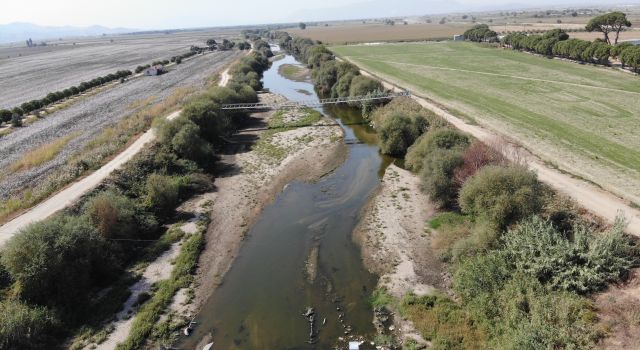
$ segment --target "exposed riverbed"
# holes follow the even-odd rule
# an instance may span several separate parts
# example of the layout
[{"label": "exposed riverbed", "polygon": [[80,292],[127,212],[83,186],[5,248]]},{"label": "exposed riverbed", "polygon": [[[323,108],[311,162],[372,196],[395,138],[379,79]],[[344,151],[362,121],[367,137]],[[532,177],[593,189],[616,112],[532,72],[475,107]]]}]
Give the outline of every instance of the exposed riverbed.
[{"label": "exposed riverbed", "polygon": [[[343,107],[325,108],[322,112],[336,121],[343,129],[349,151],[345,161],[333,172],[313,183],[294,182],[286,186],[271,205],[267,206],[253,226],[249,229],[244,244],[223,281],[204,304],[195,320],[196,327],[192,335],[177,345],[184,349],[195,349],[205,338],[214,340],[214,349],[325,349],[340,345],[350,338],[372,338],[374,334],[372,323],[373,314],[368,299],[378,280],[363,266],[359,248],[353,241],[352,234],[359,221],[360,211],[378,186],[386,168],[392,160],[379,155],[375,133],[363,121],[359,111]],[[292,56],[288,56],[275,62],[264,76],[264,86],[272,92],[282,95],[291,100],[312,100],[318,98],[310,82],[290,81],[277,73],[282,64],[297,64]],[[313,315],[306,312],[313,307]]]}]

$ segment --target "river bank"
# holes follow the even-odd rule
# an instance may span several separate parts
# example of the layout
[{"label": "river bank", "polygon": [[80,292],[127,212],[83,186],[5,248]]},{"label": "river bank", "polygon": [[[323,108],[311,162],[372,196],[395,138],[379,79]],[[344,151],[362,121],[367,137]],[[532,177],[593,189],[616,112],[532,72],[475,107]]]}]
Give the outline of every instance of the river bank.
[{"label": "river bank", "polygon": [[[431,294],[437,289],[447,288],[448,280],[444,267],[431,246],[432,234],[425,226],[427,222],[436,212],[435,207],[421,190],[419,176],[392,164],[387,170],[383,178],[379,189],[361,213],[362,220],[354,233],[354,239],[361,246],[364,264],[370,271],[379,275],[378,289],[383,290],[399,301],[408,293],[419,295]],[[393,319],[393,330],[397,339],[403,343],[410,339],[422,344],[427,344],[410,322],[397,315],[398,309],[391,306],[389,310],[396,315]]]}]

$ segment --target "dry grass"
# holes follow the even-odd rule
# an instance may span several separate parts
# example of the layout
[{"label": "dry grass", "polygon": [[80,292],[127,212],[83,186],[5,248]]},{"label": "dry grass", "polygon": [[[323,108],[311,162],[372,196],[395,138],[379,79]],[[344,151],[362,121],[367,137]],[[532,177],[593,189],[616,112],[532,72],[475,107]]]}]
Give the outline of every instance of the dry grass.
[{"label": "dry grass", "polygon": [[638,277],[638,270],[633,270],[628,281],[619,285],[612,286],[605,292],[595,296],[595,303],[598,310],[599,322],[599,327],[609,334],[602,342],[600,346],[604,349],[638,349],[640,346],[637,335],[640,331],[640,280]]},{"label": "dry grass", "polygon": [[76,132],[57,139],[50,143],[42,145],[24,154],[22,158],[10,165],[10,170],[13,172],[29,169],[42,164],[53,159],[71,140],[80,134]]},{"label": "dry grass", "polygon": [[413,24],[405,25],[399,24],[392,26],[380,24],[353,24],[339,25],[324,27],[308,27],[304,30],[296,29],[287,29],[291,34],[316,40],[331,44],[371,42],[380,41],[409,41],[443,39],[449,39],[454,35],[461,34],[472,26],[472,23],[466,24],[459,23],[447,24],[422,23],[424,24]]},{"label": "dry grass", "polygon": [[119,121],[114,127],[106,128],[94,139],[85,145],[83,149],[71,157],[63,167],[51,174],[43,181],[33,188],[25,188],[23,192],[0,203],[0,225],[13,215],[38,203],[68,184],[92,170],[99,169],[110,157],[119,152],[131,141],[134,136],[150,128],[153,121],[156,117],[163,117],[178,109],[186,100],[197,91],[193,88],[179,88],[161,102],[155,105],[146,107],[134,114]]},{"label": "dry grass", "polygon": [[[577,32],[573,33],[569,33],[570,37],[579,39],[588,40],[592,41],[598,38],[603,38],[603,34],[599,32]],[[622,32],[620,34],[619,40],[623,40],[640,39],[640,29],[631,30]],[[613,40],[613,36],[611,39]]]}]

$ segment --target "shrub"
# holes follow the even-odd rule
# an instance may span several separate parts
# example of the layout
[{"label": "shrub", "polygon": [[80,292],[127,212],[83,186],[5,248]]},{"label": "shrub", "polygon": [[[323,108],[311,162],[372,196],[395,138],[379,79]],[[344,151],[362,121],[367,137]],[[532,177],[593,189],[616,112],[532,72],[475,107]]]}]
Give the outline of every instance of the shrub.
[{"label": "shrub", "polygon": [[358,75],[353,78],[351,82],[349,95],[353,97],[354,96],[363,96],[372,93],[380,92],[384,91],[382,84],[377,80],[361,75]]},{"label": "shrub", "polygon": [[504,249],[507,260],[517,269],[537,279],[543,284],[549,285],[551,288],[582,293],[590,293],[604,288],[608,282],[617,281],[625,275],[627,271],[637,263],[637,248],[623,232],[623,226],[620,221],[608,232],[599,235],[584,225],[576,225],[571,235],[561,232],[550,222],[536,216],[523,222],[504,235]]},{"label": "shrub", "polygon": [[4,109],[0,109],[0,122],[4,122],[6,123],[10,121],[11,121],[12,115],[13,115],[11,111]]},{"label": "shrub", "polygon": [[488,165],[501,165],[506,166],[509,162],[503,154],[481,142],[476,140],[467,147],[462,154],[463,161],[463,165],[454,171],[454,177],[457,184],[461,186],[465,183],[467,179],[471,177],[482,168]]},{"label": "shrub", "polygon": [[47,346],[52,335],[56,330],[58,322],[53,313],[44,307],[37,306],[31,307],[19,301],[8,299],[0,302],[0,348],[5,349],[43,349]]},{"label": "shrub", "polygon": [[18,286],[17,290],[20,296],[28,301],[43,305],[53,306],[65,314],[69,315],[86,305],[88,292],[92,287],[103,285],[111,279],[119,268],[117,261],[113,256],[110,244],[102,238],[88,221],[81,217],[73,217],[61,215],[41,222],[31,224],[16,235],[8,242],[2,255],[2,263]]},{"label": "shrub", "polygon": [[404,115],[400,112],[390,115],[378,128],[380,150],[383,154],[387,154],[397,156],[403,156],[407,150],[423,132],[425,132],[428,126],[428,121],[421,116],[413,118]]},{"label": "shrub", "polygon": [[17,114],[13,114],[11,121],[12,128],[13,127],[22,127],[23,124],[21,116]]},{"label": "shrub", "polygon": [[147,194],[145,199],[145,203],[149,209],[161,215],[165,215],[171,213],[178,203],[180,195],[180,191],[183,184],[179,178],[154,173],[147,178],[146,185]]},{"label": "shrub", "polygon": [[83,210],[84,214],[88,216],[90,220],[102,236],[106,238],[129,238],[133,239],[143,237],[155,231],[157,227],[157,223],[154,217],[138,207],[134,200],[127,197],[112,190],[108,190],[99,193],[87,201]]},{"label": "shrub", "polygon": [[456,203],[459,187],[455,181],[453,175],[455,170],[463,164],[463,159],[460,151],[453,149],[437,149],[431,152],[425,157],[420,175],[422,189],[430,198],[434,203],[440,207],[450,207]]},{"label": "shrub", "polygon": [[439,149],[455,149],[460,150],[466,148],[469,144],[469,137],[465,134],[453,129],[445,128],[439,128],[435,129],[431,129],[420,137],[408,150],[407,153],[405,165],[411,170],[418,173],[422,168],[425,159],[428,154]]},{"label": "shrub", "polygon": [[410,294],[404,297],[401,307],[404,316],[410,319],[424,338],[433,342],[429,349],[479,349],[486,348],[486,336],[483,331],[476,326],[470,316],[462,307],[446,297],[438,295],[433,295],[417,296]]},{"label": "shrub", "polygon": [[232,121],[227,115],[219,110],[219,104],[215,102],[211,96],[203,95],[194,99],[185,105],[181,113],[181,118],[184,118],[192,122],[199,127],[201,137],[215,145],[219,145],[220,141],[219,137],[227,135],[234,129]]},{"label": "shrub", "polygon": [[200,137],[201,133],[199,127],[191,121],[186,120],[180,128],[178,132],[173,136],[170,143],[173,150],[179,157],[192,160],[203,166],[212,162],[214,155],[213,149],[210,143]]},{"label": "shrub", "polygon": [[502,230],[526,217],[539,213],[543,205],[543,189],[537,178],[536,174],[522,167],[513,166],[509,167],[487,166],[481,170],[465,183],[460,192],[459,204],[463,212],[478,218],[487,220],[487,222],[498,230]]},{"label": "shrub", "polygon": [[351,83],[353,79],[356,75],[352,73],[348,73],[339,78],[336,84],[334,84],[331,90],[331,97],[335,98],[344,97],[349,97]]}]

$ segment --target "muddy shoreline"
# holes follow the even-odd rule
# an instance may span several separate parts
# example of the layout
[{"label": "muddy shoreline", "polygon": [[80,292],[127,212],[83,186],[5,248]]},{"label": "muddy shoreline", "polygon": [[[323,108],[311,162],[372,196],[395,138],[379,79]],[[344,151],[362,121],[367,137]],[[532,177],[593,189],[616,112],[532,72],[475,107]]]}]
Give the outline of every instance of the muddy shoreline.
[{"label": "muddy shoreline", "polygon": [[[235,154],[223,156],[221,167],[225,169],[215,181],[216,190],[213,200],[212,210],[210,215],[211,221],[206,234],[206,245],[200,257],[199,266],[196,277],[195,300],[189,312],[192,316],[197,313],[209,297],[224,280],[225,274],[230,268],[241,247],[247,232],[253,225],[265,207],[271,203],[287,184],[293,181],[314,181],[331,172],[344,162],[348,149],[343,141],[344,133],[341,127],[326,117],[319,123],[325,126],[308,129],[322,129],[318,142],[300,143],[293,147],[293,151],[281,162],[261,162],[260,166],[254,167],[251,158],[255,156],[255,151],[246,149],[236,150]],[[239,133],[237,139],[257,139],[267,129],[258,127],[252,127]],[[255,124],[263,126],[273,113],[262,113],[254,116]],[[273,98],[273,94],[266,94],[261,98]]]},{"label": "muddy shoreline", "polygon": [[[447,288],[448,280],[444,266],[431,247],[432,233],[425,226],[428,219],[436,213],[435,207],[420,190],[420,182],[418,176],[395,165],[390,165],[385,174],[377,191],[362,210],[360,223],[354,232],[353,238],[361,247],[363,262],[368,270],[380,276],[378,288],[384,289],[391,295],[398,300],[408,293],[423,295]],[[410,339],[422,344],[426,344],[410,322],[402,319],[394,308],[390,307],[395,315],[391,329],[401,344]]]}]

